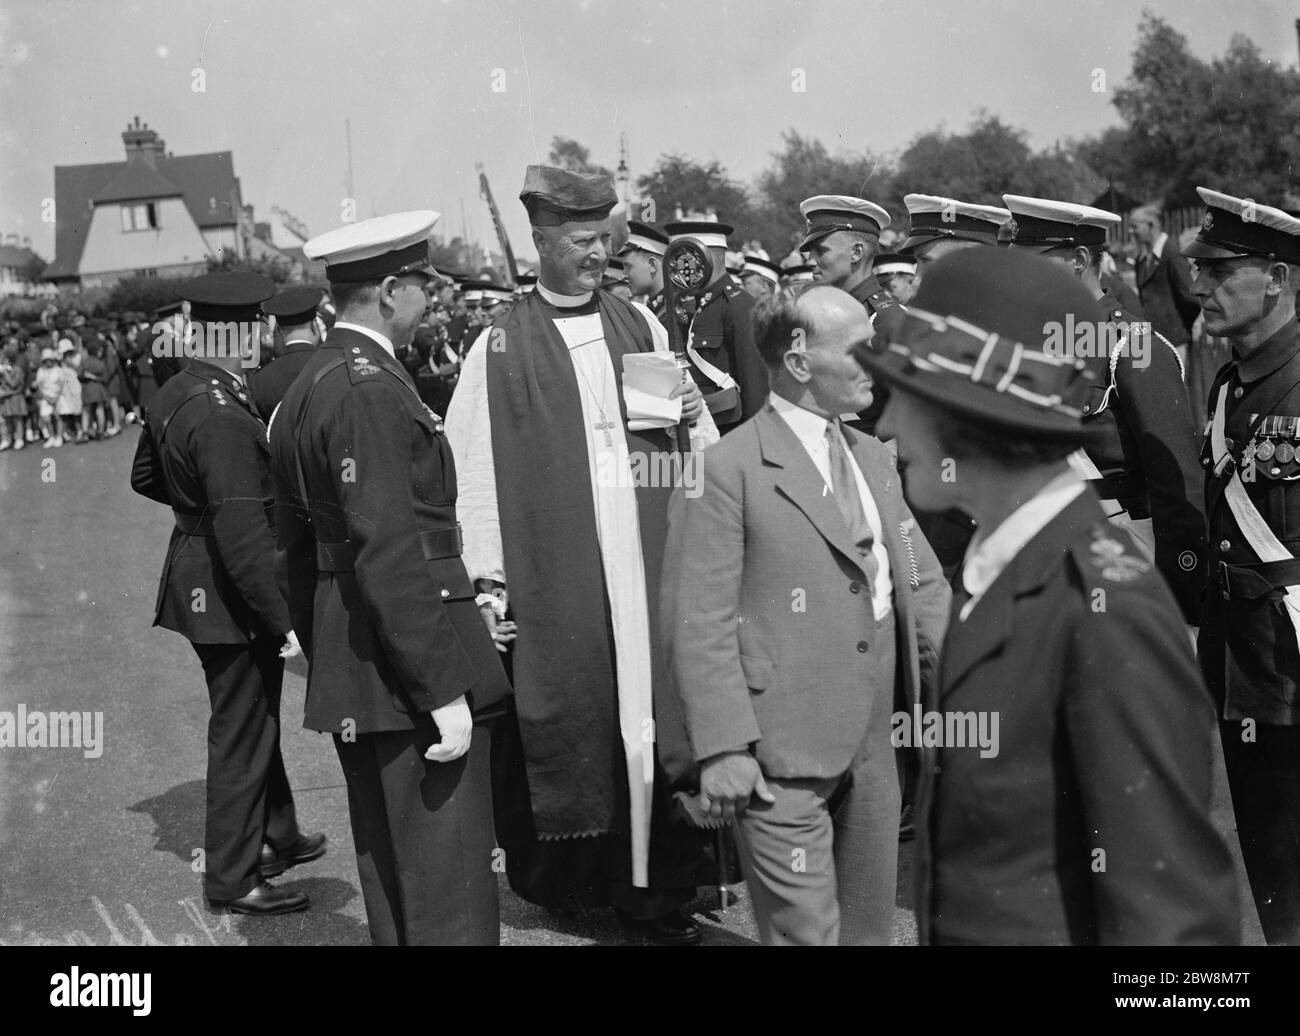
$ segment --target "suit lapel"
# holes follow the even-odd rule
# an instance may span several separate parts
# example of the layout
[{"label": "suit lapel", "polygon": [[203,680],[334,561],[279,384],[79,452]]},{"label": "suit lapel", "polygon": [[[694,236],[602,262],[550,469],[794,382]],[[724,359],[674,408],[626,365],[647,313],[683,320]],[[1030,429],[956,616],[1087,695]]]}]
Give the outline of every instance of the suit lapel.
[{"label": "suit lapel", "polygon": [[755,418],[763,461],[783,469],[776,480],[776,489],[800,509],[826,541],[859,570],[865,579],[861,556],[851,539],[847,525],[833,497],[814,464],[792,430],[769,404]]}]

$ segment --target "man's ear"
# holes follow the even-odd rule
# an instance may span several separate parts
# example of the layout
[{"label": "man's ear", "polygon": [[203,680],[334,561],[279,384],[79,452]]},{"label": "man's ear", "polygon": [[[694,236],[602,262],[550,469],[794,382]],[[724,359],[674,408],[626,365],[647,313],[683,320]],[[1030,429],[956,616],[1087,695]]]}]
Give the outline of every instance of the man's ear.
[{"label": "man's ear", "polygon": [[378,299],[381,307],[391,309],[393,306],[393,299],[398,286],[398,281],[396,276],[389,275],[383,279],[378,288]]},{"label": "man's ear", "polygon": [[540,228],[534,227],[531,230],[531,238],[540,258],[549,251],[549,242],[547,237]]},{"label": "man's ear", "polygon": [[1076,274],[1080,274],[1090,267],[1093,257],[1091,251],[1085,246],[1080,245],[1075,247],[1072,254],[1072,264]]},{"label": "man's ear", "polygon": [[648,259],[648,266],[651,277],[657,276],[659,271],[659,261],[657,257],[653,257]]},{"label": "man's ear", "polygon": [[1288,290],[1293,292],[1300,291],[1300,283],[1297,279],[1297,274],[1300,274],[1300,267],[1293,267],[1283,261],[1278,261],[1269,263],[1268,270],[1269,283],[1266,287],[1266,295],[1281,294]]},{"label": "man's ear", "polygon": [[782,357],[782,364],[791,377],[795,379],[799,384],[805,384],[811,380],[812,374],[808,364],[806,351],[802,349],[791,349]]}]

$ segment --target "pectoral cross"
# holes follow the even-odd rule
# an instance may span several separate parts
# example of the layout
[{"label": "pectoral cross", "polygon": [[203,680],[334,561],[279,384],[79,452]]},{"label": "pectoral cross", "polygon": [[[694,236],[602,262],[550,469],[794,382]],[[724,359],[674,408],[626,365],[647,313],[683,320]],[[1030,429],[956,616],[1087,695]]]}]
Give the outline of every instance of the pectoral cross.
[{"label": "pectoral cross", "polygon": [[610,430],[615,427],[614,423],[602,414],[600,419],[592,425],[594,429],[604,431],[605,443],[606,447],[613,447],[613,439]]}]

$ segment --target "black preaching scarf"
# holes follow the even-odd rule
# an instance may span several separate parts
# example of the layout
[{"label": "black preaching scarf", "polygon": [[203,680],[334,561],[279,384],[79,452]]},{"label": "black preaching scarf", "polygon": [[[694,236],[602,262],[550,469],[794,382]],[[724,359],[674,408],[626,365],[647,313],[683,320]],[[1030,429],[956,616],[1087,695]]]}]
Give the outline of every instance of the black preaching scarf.
[{"label": "black preaching scarf", "polygon": [[[537,291],[527,294],[494,323],[484,344],[499,516],[510,605],[521,632],[513,647],[515,699],[536,834],[543,839],[595,836],[628,829],[625,768],[616,696],[616,673],[604,575],[599,547],[580,390],[568,348],[553,319],[598,313],[617,383],[621,385],[622,355],[653,351],[653,340],[642,316],[629,304],[602,290],[586,304],[571,308],[552,307]],[[670,487],[636,489],[650,620],[654,686],[660,688],[663,663],[657,635],[658,587]],[[666,453],[671,445],[666,431],[629,432],[621,387],[617,399],[630,455]]]}]

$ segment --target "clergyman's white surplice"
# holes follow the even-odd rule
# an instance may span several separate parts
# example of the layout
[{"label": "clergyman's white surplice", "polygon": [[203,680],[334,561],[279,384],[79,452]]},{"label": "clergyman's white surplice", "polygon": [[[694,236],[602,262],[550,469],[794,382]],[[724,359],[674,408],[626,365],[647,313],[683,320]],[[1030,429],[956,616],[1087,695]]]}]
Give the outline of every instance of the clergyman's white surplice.
[{"label": "clergyman's white surplice", "polygon": [[[581,402],[599,548],[612,619],[619,714],[630,791],[633,886],[647,888],[651,798],[653,793],[653,721],[649,616],[637,505],[626,437],[619,410],[619,386],[605,341],[599,314],[555,318],[555,324],[568,347]],[[464,560],[471,578],[495,579],[509,585],[502,549],[487,389],[486,330],[469,350],[446,416],[446,431],[455,459],[459,489],[457,506],[463,530]],[[562,309],[583,305],[591,296],[559,296],[539,284],[536,290],[547,301]],[[602,408],[613,427],[603,427]],[[610,479],[613,470],[623,477]]]}]

